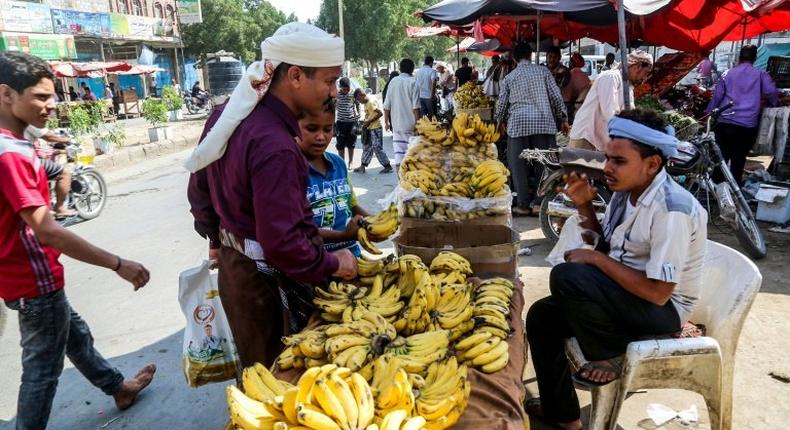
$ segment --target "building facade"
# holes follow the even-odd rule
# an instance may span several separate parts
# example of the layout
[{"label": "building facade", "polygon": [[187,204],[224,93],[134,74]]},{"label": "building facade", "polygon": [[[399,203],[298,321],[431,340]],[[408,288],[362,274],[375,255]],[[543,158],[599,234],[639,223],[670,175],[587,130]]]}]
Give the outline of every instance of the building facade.
[{"label": "building facade", "polygon": [[[183,74],[180,70],[182,64],[180,51],[181,43],[178,30],[178,11],[176,0],[0,0],[0,51],[24,51],[48,60],[78,61],[82,62],[118,60],[133,64],[155,65],[165,70],[146,77],[117,75],[108,78],[123,88],[134,87],[141,97],[149,94],[148,88],[169,85],[172,80],[180,81]],[[68,84],[78,85],[82,81],[86,81],[100,95],[105,83],[102,79],[81,79]]]}]

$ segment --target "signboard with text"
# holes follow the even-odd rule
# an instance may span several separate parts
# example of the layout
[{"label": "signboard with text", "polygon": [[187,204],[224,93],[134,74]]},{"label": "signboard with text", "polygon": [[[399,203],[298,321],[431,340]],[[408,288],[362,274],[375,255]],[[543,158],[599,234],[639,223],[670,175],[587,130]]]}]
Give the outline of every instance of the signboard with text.
[{"label": "signboard with text", "polygon": [[145,40],[157,40],[171,38],[175,36],[174,27],[171,21],[162,19],[130,15],[114,14],[110,14],[110,32],[112,37]]},{"label": "signboard with text", "polygon": [[15,51],[28,53],[39,57],[46,60],[77,59],[77,54],[73,36],[65,35],[29,34],[4,32],[0,34],[0,51]]},{"label": "signboard with text", "polygon": [[59,9],[51,9],[52,22],[54,33],[65,34],[95,36],[110,36],[111,21],[109,14],[84,12]]},{"label": "signboard with text", "polygon": [[202,23],[202,13],[200,0],[177,0],[177,14],[181,24],[187,24]]},{"label": "signboard with text", "polygon": [[53,31],[50,9],[49,5],[19,1],[10,0],[6,1],[0,1],[0,30],[21,32],[44,33],[52,33]]}]

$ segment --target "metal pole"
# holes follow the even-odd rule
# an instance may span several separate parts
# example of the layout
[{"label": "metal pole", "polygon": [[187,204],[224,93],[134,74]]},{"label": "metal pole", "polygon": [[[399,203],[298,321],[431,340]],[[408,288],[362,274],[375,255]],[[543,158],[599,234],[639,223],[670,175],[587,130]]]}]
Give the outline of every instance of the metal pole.
[{"label": "metal pole", "polygon": [[540,20],[541,14],[540,10],[537,11],[536,30],[536,50],[535,64],[539,64],[540,58],[539,59],[540,49]]},{"label": "metal pole", "polygon": [[460,37],[458,36],[456,36],[456,48],[457,60],[457,64],[456,71],[459,67],[460,69]]},{"label": "metal pole", "polygon": [[344,39],[344,30],[343,11],[344,7],[343,6],[343,0],[338,0],[338,7],[339,29],[339,36]]},{"label": "metal pole", "polygon": [[623,3],[623,0],[618,0],[617,4],[618,6],[617,12],[618,22],[619,43],[621,55],[621,69],[623,85],[623,99],[625,108],[628,109],[633,107],[630,95],[630,83],[628,78],[627,45],[625,22],[625,11]]}]

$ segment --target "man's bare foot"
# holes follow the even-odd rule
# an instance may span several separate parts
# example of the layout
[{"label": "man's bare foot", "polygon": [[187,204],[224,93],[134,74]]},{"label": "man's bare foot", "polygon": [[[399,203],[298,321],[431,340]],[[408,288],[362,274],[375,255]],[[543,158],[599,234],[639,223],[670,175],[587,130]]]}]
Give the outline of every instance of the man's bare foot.
[{"label": "man's bare foot", "polygon": [[120,389],[113,395],[116,405],[120,410],[124,410],[130,407],[135,401],[139,393],[150,384],[156,371],[156,364],[149,364],[140,370],[134,378],[124,381]]}]

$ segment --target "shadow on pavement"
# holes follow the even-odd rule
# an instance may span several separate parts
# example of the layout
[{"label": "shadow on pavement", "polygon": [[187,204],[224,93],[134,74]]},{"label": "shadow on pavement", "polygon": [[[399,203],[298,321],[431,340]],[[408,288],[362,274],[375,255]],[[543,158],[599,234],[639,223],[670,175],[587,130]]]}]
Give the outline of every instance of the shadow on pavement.
[{"label": "shadow on pavement", "polygon": [[[230,382],[213,384],[194,389],[187,386],[181,367],[181,353],[183,329],[159,341],[124,355],[110,358],[109,361],[128,377],[132,376],[146,364],[153,362],[158,368],[154,381],[141,395],[135,405],[123,412],[116,409],[113,400],[94,387],[73,367],[65,370],[61,376],[48,427],[49,429],[70,430],[105,429],[110,430],[127,429],[144,430],[175,429],[214,430],[224,428],[227,421],[227,411],[224,388]],[[0,421],[0,429],[13,429],[13,421]]]}]

